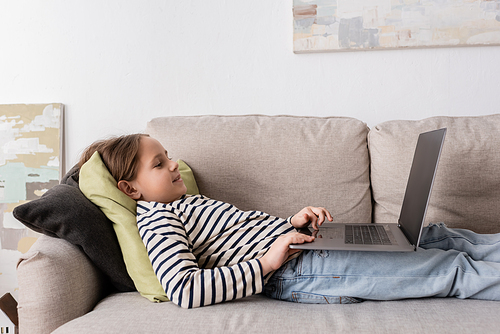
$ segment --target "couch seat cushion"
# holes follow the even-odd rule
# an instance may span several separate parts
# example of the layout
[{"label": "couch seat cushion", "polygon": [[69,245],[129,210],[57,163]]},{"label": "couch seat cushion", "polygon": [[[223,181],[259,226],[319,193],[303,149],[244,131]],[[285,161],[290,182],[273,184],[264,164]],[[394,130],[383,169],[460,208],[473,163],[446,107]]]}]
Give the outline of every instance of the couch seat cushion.
[{"label": "couch seat cushion", "polygon": [[348,305],[324,305],[302,304],[273,300],[261,295],[257,295],[229,302],[201,308],[185,310],[170,302],[164,303],[151,303],[134,292],[111,295],[99,303],[93,311],[58,328],[53,334],[104,333],[181,333],[185,334],[216,333],[333,333],[341,332],[368,333],[492,333],[497,331],[500,325],[498,317],[500,310],[500,303],[474,300],[462,300],[451,298],[443,298],[382,302],[366,302]]}]

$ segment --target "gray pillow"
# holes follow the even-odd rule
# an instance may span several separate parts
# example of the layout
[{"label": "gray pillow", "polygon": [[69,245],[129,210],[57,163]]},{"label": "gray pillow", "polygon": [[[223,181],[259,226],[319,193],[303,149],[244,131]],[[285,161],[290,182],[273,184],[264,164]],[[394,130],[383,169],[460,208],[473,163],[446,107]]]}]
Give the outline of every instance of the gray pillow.
[{"label": "gray pillow", "polygon": [[80,247],[90,259],[108,278],[113,287],[119,291],[136,291],[135,286],[127,272],[119,245],[111,222],[98,207],[88,200],[79,189],[78,184],[79,169],[75,165],[62,180],[60,184],[47,191],[40,199],[34,200],[16,207],[13,213],[15,218],[34,231],[53,237],[60,238]]}]

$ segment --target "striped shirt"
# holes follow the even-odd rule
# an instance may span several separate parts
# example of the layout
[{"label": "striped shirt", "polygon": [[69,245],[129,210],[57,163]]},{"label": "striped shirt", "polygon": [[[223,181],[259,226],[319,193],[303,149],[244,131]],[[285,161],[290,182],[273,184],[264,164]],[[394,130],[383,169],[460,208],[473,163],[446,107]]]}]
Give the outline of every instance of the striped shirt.
[{"label": "striped shirt", "polygon": [[227,203],[211,199],[201,195],[187,196],[168,204],[139,201],[137,207],[137,222],[140,235],[145,245],[154,270],[169,299],[183,308],[192,308],[244,297],[261,292],[265,283],[259,258],[265,254],[277,237],[295,230],[288,219],[277,218],[259,211],[242,211]]}]

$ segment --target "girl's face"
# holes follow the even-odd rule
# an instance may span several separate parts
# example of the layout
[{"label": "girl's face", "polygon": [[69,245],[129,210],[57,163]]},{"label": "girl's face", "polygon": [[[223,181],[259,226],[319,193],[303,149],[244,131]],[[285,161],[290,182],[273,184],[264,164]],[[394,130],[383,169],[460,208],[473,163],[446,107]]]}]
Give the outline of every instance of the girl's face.
[{"label": "girl's face", "polygon": [[180,175],[178,168],[178,164],[170,159],[167,152],[161,144],[156,140],[150,137],[141,137],[140,142],[140,147],[138,153],[138,165],[137,174],[134,180],[127,182],[130,186],[129,191],[125,191],[119,186],[129,197],[138,200],[151,201],[163,203],[170,203],[178,199],[186,193],[187,189]]}]

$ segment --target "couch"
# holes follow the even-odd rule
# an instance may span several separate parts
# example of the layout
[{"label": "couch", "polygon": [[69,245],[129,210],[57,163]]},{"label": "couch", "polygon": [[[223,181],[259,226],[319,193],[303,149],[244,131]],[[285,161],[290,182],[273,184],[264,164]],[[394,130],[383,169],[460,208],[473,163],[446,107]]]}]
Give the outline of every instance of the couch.
[{"label": "couch", "polygon": [[[500,233],[500,114],[474,117],[436,117],[420,120],[397,120],[385,122],[370,128],[360,120],[346,117],[308,117],[251,115],[239,116],[211,116],[159,117],[148,122],[145,131],[163,144],[173,158],[182,159],[191,169],[200,192],[209,197],[229,202],[244,210],[258,209],[280,217],[288,217],[308,205],[327,207],[336,222],[394,222],[398,216],[415,145],[419,133],[443,127],[448,129],[425,222],[445,222],[449,227],[468,228],[481,233]],[[320,333],[333,332],[374,333],[494,333],[500,328],[500,302],[449,298],[432,298],[383,302],[371,301],[348,305],[300,304],[269,299],[261,294],[212,306],[186,310],[170,302],[152,302],[133,289],[120,289],[119,283],[112,285],[114,274],[106,271],[112,264],[103,266],[92,260],[93,254],[72,239],[45,233],[19,261],[17,269],[20,290],[18,312],[21,333],[281,333]],[[90,223],[93,217],[76,220],[77,227]],[[75,220],[66,214],[65,221]]]}]

